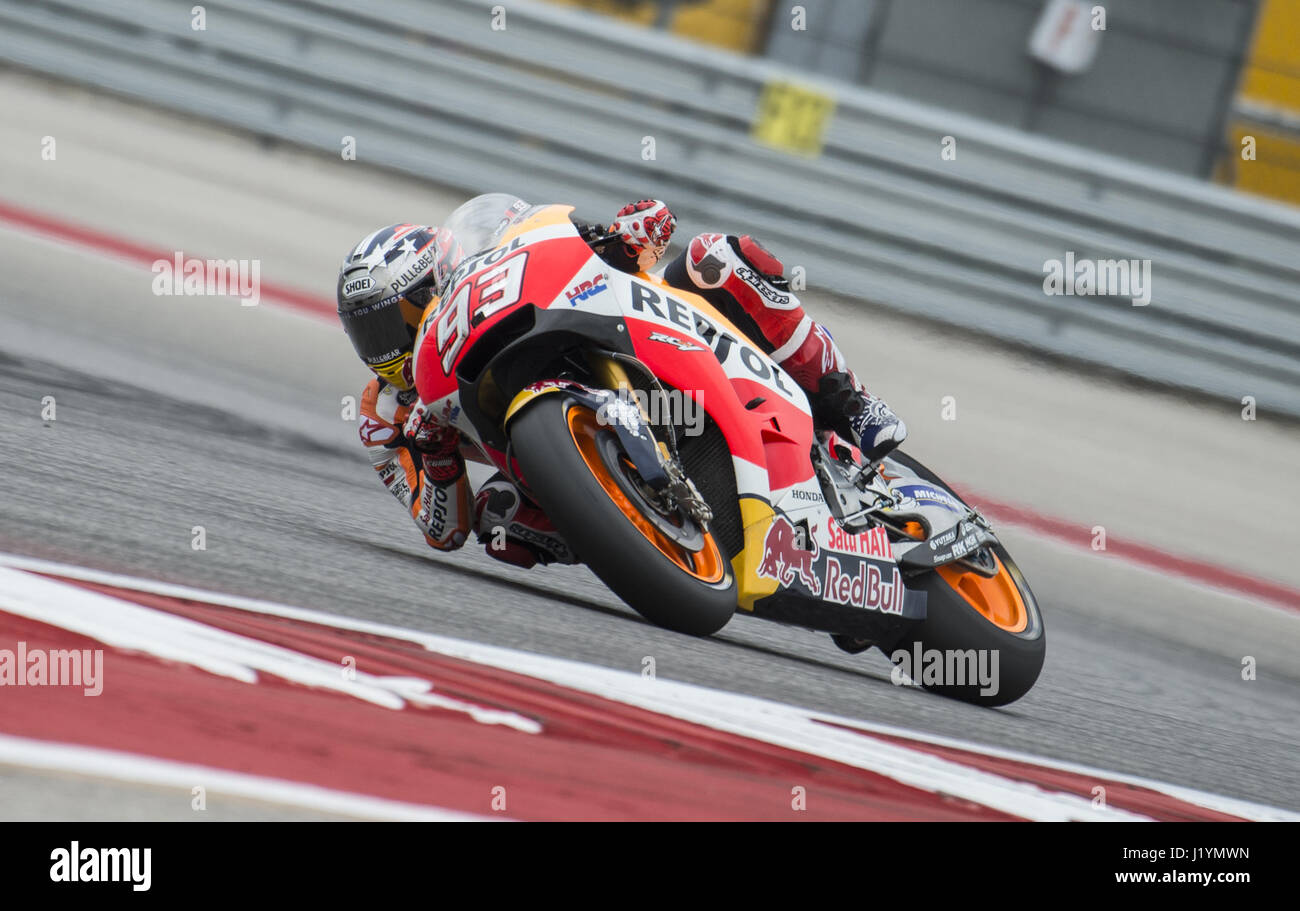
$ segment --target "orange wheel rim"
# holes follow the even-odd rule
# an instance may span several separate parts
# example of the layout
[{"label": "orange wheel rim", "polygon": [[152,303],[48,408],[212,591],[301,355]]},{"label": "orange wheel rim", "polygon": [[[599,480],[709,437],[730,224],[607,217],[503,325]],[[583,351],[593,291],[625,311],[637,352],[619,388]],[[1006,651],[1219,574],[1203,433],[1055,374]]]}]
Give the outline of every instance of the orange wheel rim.
[{"label": "orange wheel rim", "polygon": [[698,552],[693,552],[672,539],[646,518],[619,485],[602,458],[597,443],[597,437],[600,432],[611,432],[599,425],[595,413],[585,408],[576,407],[569,409],[567,420],[572,438],[588,469],[611,500],[631,523],[651,544],[680,569],[693,577],[710,584],[719,582],[725,577],[725,565],[718,547],[711,532],[704,533],[704,547]]},{"label": "orange wheel rim", "polygon": [[961,568],[954,564],[946,564],[937,568],[938,575],[962,598],[991,623],[1007,632],[1016,633],[1024,631],[1028,624],[1028,612],[1023,598],[1011,574],[995,553],[990,552],[997,566],[998,572],[994,577],[985,577],[971,570]]}]

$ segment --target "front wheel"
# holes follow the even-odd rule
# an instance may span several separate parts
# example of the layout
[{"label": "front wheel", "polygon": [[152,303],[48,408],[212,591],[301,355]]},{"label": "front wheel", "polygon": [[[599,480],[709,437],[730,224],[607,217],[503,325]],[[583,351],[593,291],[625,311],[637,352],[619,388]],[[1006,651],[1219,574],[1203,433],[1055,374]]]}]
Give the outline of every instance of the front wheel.
[{"label": "front wheel", "polygon": [[908,582],[927,592],[927,618],[909,630],[888,652],[895,665],[903,668],[912,679],[932,691],[964,701],[986,706],[1006,705],[1022,697],[1035,684],[1045,659],[1045,632],[1040,609],[1021,572],[1003,546],[997,544],[990,547],[997,572],[991,578],[959,564],[946,564]]},{"label": "front wheel", "polygon": [[616,431],[600,422],[594,410],[560,393],[542,396],[510,422],[511,445],[532,496],[582,560],[625,602],[653,624],[692,635],[709,635],[724,627],[736,609],[735,580],[713,533],[694,528],[687,517],[657,508],[620,444]]}]

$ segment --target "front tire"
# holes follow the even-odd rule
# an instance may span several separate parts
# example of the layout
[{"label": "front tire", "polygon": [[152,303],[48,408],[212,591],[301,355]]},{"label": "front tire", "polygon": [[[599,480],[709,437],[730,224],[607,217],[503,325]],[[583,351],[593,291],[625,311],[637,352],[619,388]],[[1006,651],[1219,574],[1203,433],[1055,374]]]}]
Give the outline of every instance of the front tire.
[{"label": "front tire", "polygon": [[[923,656],[930,648],[946,654],[975,648],[977,655],[998,656],[997,693],[983,693],[983,685],[948,681],[935,685],[926,685],[926,689],[960,700],[989,707],[1008,704],[1022,697],[1036,683],[1045,659],[1045,631],[1040,608],[1024,577],[1006,549],[999,543],[990,548],[998,563],[998,574],[991,580],[957,564],[949,564],[908,580],[909,585],[927,592],[927,619],[908,630],[887,652],[897,666],[904,659],[895,657],[901,649],[908,653],[910,663],[914,665],[918,645]],[[951,491],[949,485],[917,460],[898,450],[889,457],[931,483]]]},{"label": "front tire", "polygon": [[[1022,697],[1037,682],[1045,657],[1045,634],[1039,606],[1013,559],[1000,543],[991,548],[998,561],[998,575],[990,580],[952,564],[909,580],[909,585],[927,592],[927,618],[909,629],[888,653],[896,666],[906,662],[912,667],[908,673],[928,690],[963,701],[990,707],[1006,705]],[[974,649],[975,665],[963,660],[961,666],[996,670],[989,686],[963,671],[963,680],[948,679],[946,666],[942,682],[928,683],[916,670],[917,655],[963,656]]]},{"label": "front tire", "polygon": [[710,635],[725,626],[737,608],[735,582],[728,562],[712,531],[703,534],[703,547],[697,552],[684,547],[664,531],[666,518],[638,496],[630,464],[618,458],[617,433],[599,423],[592,409],[562,394],[548,394],[536,400],[510,422],[511,447],[533,497],[576,553],[610,589],[650,622],[668,629],[696,636]]}]

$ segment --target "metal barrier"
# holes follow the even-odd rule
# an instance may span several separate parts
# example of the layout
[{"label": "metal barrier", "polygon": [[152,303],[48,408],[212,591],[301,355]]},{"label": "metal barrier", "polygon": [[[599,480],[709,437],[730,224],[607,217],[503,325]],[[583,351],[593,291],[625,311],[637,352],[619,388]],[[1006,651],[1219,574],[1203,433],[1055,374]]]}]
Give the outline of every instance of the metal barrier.
[{"label": "metal barrier", "polygon": [[[205,30],[193,29],[190,0],[99,0],[89,7],[73,0],[0,0],[0,61],[95,86],[278,139],[339,155],[344,137],[353,137],[359,159],[472,191],[507,190],[534,200],[569,201],[591,215],[607,214],[613,204],[641,194],[669,199],[687,227],[753,231],[804,270],[810,285],[1040,349],[1237,401],[1254,395],[1260,409],[1300,414],[1300,211],[854,87],[811,81],[769,64],[731,56],[652,32],[525,0],[382,0],[207,0]],[[835,100],[819,158],[764,147],[750,137],[754,113],[769,84],[802,83]],[[1079,259],[1152,260],[1152,298],[1146,307],[1117,296],[1050,296],[1044,292],[1044,264],[1070,251]],[[945,136],[955,140],[955,159],[940,157]]]}]

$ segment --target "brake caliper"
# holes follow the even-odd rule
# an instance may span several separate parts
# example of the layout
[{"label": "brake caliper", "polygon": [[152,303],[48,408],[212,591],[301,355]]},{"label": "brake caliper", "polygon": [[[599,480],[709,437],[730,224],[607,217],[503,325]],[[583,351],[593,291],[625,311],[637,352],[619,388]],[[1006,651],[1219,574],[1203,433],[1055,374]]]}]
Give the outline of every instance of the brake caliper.
[{"label": "brake caliper", "polygon": [[694,483],[686,474],[675,459],[664,462],[664,468],[669,480],[668,490],[677,505],[686,511],[690,517],[704,532],[708,532],[708,523],[712,521],[713,515],[712,511]]}]

